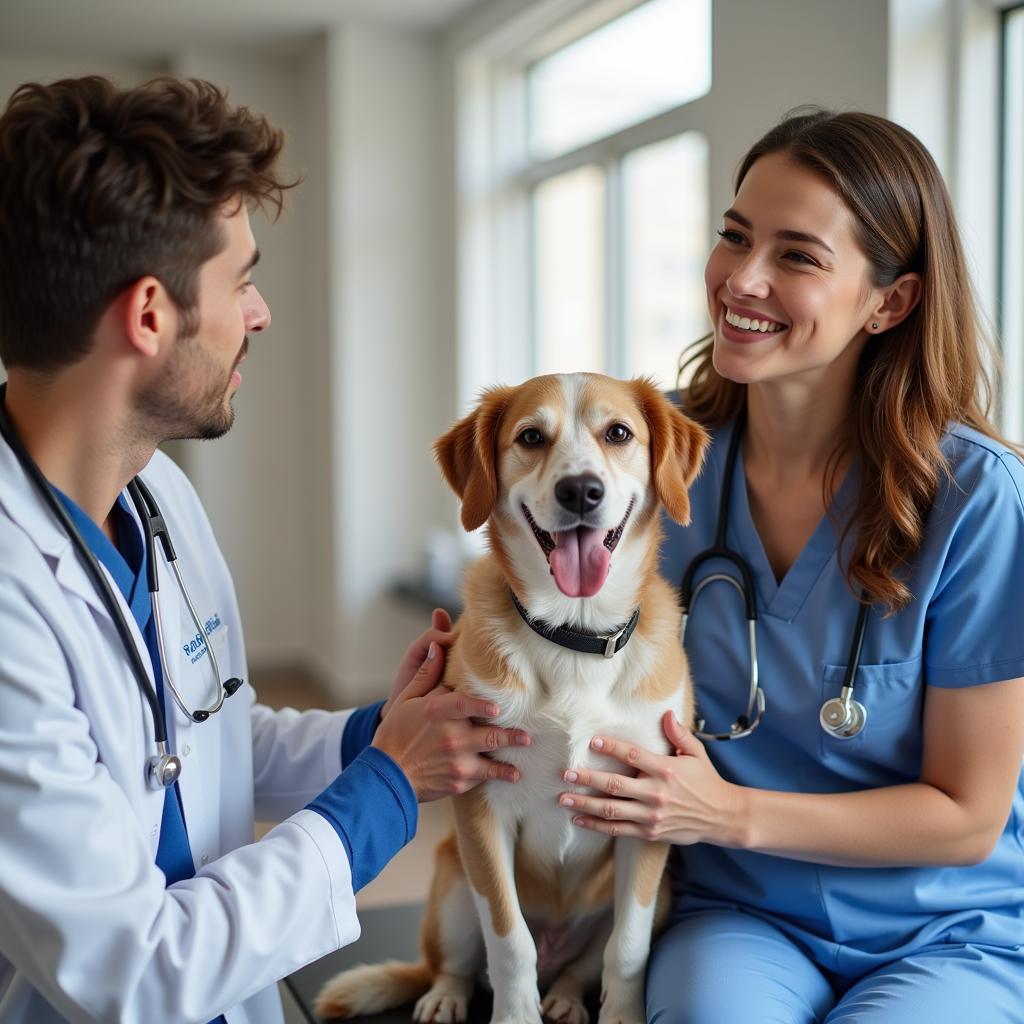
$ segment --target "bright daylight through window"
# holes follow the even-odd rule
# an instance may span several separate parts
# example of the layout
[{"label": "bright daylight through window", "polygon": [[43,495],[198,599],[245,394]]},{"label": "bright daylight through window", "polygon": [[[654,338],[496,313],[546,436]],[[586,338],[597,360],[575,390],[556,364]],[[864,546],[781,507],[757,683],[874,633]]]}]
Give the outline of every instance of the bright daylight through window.
[{"label": "bright daylight through window", "polygon": [[679,351],[708,331],[701,270],[708,243],[707,141],[701,133],[687,128],[687,106],[707,94],[711,85],[711,0],[649,0],[537,60],[526,72],[528,111],[526,164],[531,182],[531,245],[534,372],[587,369],[619,376],[649,374],[665,386],[674,384]]}]

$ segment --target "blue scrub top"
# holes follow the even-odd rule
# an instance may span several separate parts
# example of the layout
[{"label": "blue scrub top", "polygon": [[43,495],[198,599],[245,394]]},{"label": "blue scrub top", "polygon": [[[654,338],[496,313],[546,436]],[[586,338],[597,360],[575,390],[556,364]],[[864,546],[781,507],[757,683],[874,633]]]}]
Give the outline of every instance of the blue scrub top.
[{"label": "blue scrub top", "polygon": [[[958,425],[947,432],[941,446],[952,467],[953,481],[943,480],[926,525],[923,547],[907,579],[915,600],[895,617],[870,613],[854,693],[868,710],[865,728],[852,740],[829,737],[818,724],[820,705],[840,691],[859,606],[836,557],[841,527],[825,516],[781,583],[777,583],[750,515],[741,451],[733,481],[726,543],[749,563],[756,591],[758,654],[767,710],[759,728],[746,739],[706,743],[711,759],[724,778],[744,786],[795,792],[836,793],[917,781],[921,767],[924,687],[959,687],[1024,677],[1024,469],[1013,452],[972,430]],[[718,905],[739,906],[772,920],[831,970],[856,972],[934,942],[981,942],[1014,947],[1024,941],[1024,777],[1019,781],[1008,823],[993,854],[979,866],[895,869],[831,867],[703,844],[674,851],[674,888],[677,913]],[[708,731],[724,731],[746,707],[749,672],[747,627],[739,593],[722,582],[705,588],[692,608],[685,641],[699,710]],[[661,571],[677,587],[690,558],[712,545],[731,427],[716,430],[704,469],[691,490],[692,525],[686,529],[667,521]],[[854,466],[836,494],[833,513],[849,508],[859,482]],[[696,580],[731,567],[717,559],[699,569]]]}]

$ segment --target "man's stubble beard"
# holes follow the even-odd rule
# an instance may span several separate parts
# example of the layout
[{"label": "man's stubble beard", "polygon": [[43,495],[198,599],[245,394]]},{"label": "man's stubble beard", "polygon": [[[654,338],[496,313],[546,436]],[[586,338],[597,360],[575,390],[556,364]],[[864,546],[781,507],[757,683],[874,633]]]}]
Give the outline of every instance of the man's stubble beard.
[{"label": "man's stubble beard", "polygon": [[[228,370],[226,380],[222,378],[223,368],[216,364],[197,342],[199,327],[198,310],[192,309],[183,316],[181,329],[175,341],[174,351],[161,376],[140,394],[136,406],[141,428],[159,444],[171,440],[214,439],[225,435],[234,423],[235,411],[227,397],[235,365]],[[243,348],[247,348],[248,338],[243,341]]]}]

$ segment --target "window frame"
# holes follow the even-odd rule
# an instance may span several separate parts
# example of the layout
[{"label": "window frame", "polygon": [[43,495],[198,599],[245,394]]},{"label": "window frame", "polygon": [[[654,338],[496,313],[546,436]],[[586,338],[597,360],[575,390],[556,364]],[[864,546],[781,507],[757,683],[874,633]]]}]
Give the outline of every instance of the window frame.
[{"label": "window frame", "polygon": [[[625,252],[623,242],[623,210],[624,200],[623,163],[629,155],[640,149],[694,131],[707,137],[700,97],[554,158],[533,162],[522,170],[516,179],[516,184],[523,192],[531,212],[527,256],[532,268],[533,254],[533,191],[543,182],[585,166],[596,165],[603,171],[605,185],[604,196],[605,279],[604,338],[605,372],[612,376],[624,376],[628,361],[625,315]],[[532,367],[538,364],[537,333],[532,322],[529,340]],[[526,300],[535,319],[536,297],[533,293],[531,272],[531,288]],[[705,203],[710,207],[710,197],[706,190]]]},{"label": "window frame", "polygon": [[[597,165],[605,176],[605,269],[605,373],[621,377],[626,365],[625,280],[622,243],[623,161],[631,152],[693,130],[709,138],[710,92],[553,157],[541,159],[529,155],[527,74],[535,63],[637,7],[648,0],[551,0],[530,7],[526,15],[473,51],[463,54],[456,64],[456,104],[457,270],[459,278],[457,397],[460,408],[467,408],[481,389],[496,380],[521,380],[531,375],[538,363],[534,283],[533,190],[545,181],[587,165]],[[710,183],[704,196],[710,215]],[[494,125],[502,125],[501,138],[493,132]]]},{"label": "window frame", "polygon": [[[1009,176],[1011,153],[1008,97],[1010,80],[1009,64],[1010,24],[1013,18],[1024,18],[1024,0],[1014,0],[999,5],[998,137],[996,245],[997,249],[996,298],[995,318],[1003,366],[1005,371],[996,388],[1002,429],[1011,440],[1024,440],[1024,324],[1020,321],[1024,313],[1024,281],[1016,281],[1017,292],[1010,300],[1010,272],[1013,267],[1024,267],[1024,237],[1018,238],[1015,257],[1009,253],[1013,240],[1007,225],[1010,206],[1010,190],[1013,184]],[[1024,236],[1024,216],[1017,228]],[[1024,80],[1024,66],[1017,71],[1018,78]],[[1024,110],[1024,100],[1018,100],[1018,107]],[[1019,150],[1024,144],[1019,139],[1016,144]],[[1018,197],[1015,205],[1020,206],[1022,199]]]}]

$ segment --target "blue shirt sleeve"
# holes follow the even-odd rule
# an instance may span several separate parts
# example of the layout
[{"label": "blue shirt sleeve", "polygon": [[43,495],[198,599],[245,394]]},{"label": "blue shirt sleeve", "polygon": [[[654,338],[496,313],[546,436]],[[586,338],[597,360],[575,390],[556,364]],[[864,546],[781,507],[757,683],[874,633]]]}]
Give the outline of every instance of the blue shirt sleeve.
[{"label": "blue shirt sleeve", "polygon": [[344,846],[350,862],[354,893],[358,891],[375,877],[391,859],[415,834],[418,821],[418,807],[415,794],[408,780],[397,764],[384,751],[368,746],[352,762],[324,791],[308,804],[307,808],[320,814],[333,826]]},{"label": "blue shirt sleeve", "polygon": [[952,527],[943,534],[943,560],[927,612],[925,624],[925,681],[939,687],[960,687],[1024,677],[1024,500],[1024,468],[1013,452],[989,450],[972,462],[969,475],[953,480],[946,489],[945,500],[934,509],[939,521],[946,520]]},{"label": "blue shirt sleeve", "polygon": [[349,766],[361,752],[369,746],[380,722],[380,713],[385,701],[380,701],[357,709],[348,717],[343,731],[341,747],[341,762],[343,770]]}]

